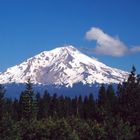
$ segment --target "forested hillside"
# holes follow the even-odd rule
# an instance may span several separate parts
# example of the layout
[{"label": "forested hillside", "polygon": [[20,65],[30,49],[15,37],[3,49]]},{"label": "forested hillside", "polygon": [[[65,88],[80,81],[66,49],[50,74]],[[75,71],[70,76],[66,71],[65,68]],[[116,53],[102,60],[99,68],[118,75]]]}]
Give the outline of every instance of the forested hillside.
[{"label": "forested hillside", "polygon": [[132,140],[136,140],[140,139],[140,75],[137,75],[135,67],[132,67],[132,70],[127,81],[122,83],[118,85],[117,91],[114,90],[112,85],[110,85],[106,88],[102,83],[98,95],[98,99],[95,100],[93,95],[94,93],[84,97],[80,96],[73,98],[61,96],[57,96],[56,92],[52,97],[46,90],[43,96],[39,93],[35,93],[33,89],[32,84],[30,78],[27,82],[25,89],[21,94],[19,99],[13,100],[5,97],[6,91],[2,84],[0,87],[0,140]]}]

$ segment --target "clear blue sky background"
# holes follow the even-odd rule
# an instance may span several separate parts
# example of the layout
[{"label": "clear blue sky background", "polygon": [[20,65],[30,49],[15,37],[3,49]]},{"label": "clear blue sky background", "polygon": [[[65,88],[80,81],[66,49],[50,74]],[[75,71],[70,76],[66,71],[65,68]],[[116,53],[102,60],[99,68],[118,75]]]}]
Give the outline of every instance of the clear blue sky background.
[{"label": "clear blue sky background", "polygon": [[[57,47],[62,46],[66,43],[74,45],[78,48],[82,47],[91,48],[95,48],[95,42],[93,41],[90,42],[84,38],[86,33],[91,27],[97,27],[101,29],[108,34],[112,36],[118,36],[125,44],[129,46],[134,45],[140,45],[140,0],[1,0],[0,3],[0,71],[4,71],[9,67],[20,63],[26,59],[35,55],[45,50],[49,50]],[[129,71],[134,63],[136,67],[138,72],[140,73],[140,53],[120,57],[116,57],[100,55],[93,55],[101,61],[110,66],[118,68]]]}]

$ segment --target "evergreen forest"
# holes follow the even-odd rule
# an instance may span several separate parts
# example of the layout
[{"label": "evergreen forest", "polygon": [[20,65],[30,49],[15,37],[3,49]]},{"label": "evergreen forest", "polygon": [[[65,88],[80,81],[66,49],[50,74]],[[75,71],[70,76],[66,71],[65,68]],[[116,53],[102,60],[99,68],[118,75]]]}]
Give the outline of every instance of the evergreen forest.
[{"label": "evergreen forest", "polygon": [[79,96],[72,98],[65,96],[57,96],[57,92],[51,96],[47,90],[43,93],[35,93],[33,87],[32,83],[30,79],[27,81],[25,89],[20,95],[20,99],[11,99],[6,97],[6,91],[4,86],[0,84],[0,140],[139,140],[140,138],[140,75],[136,74],[136,70],[134,66],[133,66],[131,71],[127,80],[117,85],[117,90],[114,90],[113,86],[109,84],[107,88],[103,83],[100,87],[97,99],[94,99],[94,92],[85,97]]}]

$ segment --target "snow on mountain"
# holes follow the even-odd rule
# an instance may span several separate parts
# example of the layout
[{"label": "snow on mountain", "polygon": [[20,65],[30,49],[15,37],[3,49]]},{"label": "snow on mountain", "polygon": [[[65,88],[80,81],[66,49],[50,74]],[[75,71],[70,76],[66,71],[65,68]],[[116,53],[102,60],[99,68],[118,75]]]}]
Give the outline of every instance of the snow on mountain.
[{"label": "snow on mountain", "polygon": [[109,84],[110,83],[118,83],[124,81],[128,75],[128,73],[124,71],[118,69],[112,68],[100,62],[95,59],[88,56],[82,53],[78,50],[72,46],[67,46],[63,47],[57,48],[56,49],[49,51],[45,51],[33,57],[18,65],[8,68],[5,72],[1,73],[0,74],[0,83],[4,84],[9,83],[25,83],[29,77],[31,78],[33,83],[35,84],[54,85],[64,85],[67,87],[71,87],[76,83],[81,82],[84,84],[105,83]]}]

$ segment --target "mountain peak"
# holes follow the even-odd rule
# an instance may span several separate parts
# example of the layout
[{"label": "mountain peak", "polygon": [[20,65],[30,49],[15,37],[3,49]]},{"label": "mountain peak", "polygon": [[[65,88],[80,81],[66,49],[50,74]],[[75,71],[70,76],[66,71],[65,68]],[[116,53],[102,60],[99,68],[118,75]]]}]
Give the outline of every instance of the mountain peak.
[{"label": "mountain peak", "polygon": [[78,51],[78,49],[71,45],[65,45],[65,46],[61,48],[66,49],[72,51]]},{"label": "mountain peak", "polygon": [[61,47],[58,48],[72,49],[72,50],[75,49],[77,49],[72,45],[65,45]]},{"label": "mountain peak", "polygon": [[[64,45],[66,46],[56,48],[48,52],[59,53],[63,53],[62,54],[65,52],[71,52],[71,53],[75,52],[79,52],[78,49],[71,45]],[[45,51],[47,52],[49,51]]]},{"label": "mountain peak", "polygon": [[74,86],[72,85],[79,82],[80,82],[84,84],[105,83],[118,83],[124,81],[128,74],[127,72],[106,66],[106,65],[96,60],[89,57],[82,53],[72,45],[65,45],[65,46],[54,49],[50,51],[45,51],[33,57],[28,59],[22,63],[13,67],[9,68],[4,72],[0,74],[0,83],[10,83],[14,82],[19,83],[25,83],[28,77],[30,77],[35,84],[56,85]]}]

